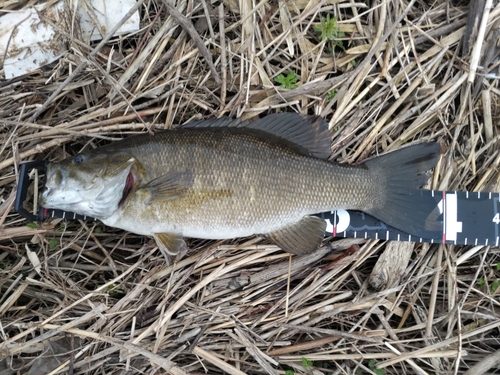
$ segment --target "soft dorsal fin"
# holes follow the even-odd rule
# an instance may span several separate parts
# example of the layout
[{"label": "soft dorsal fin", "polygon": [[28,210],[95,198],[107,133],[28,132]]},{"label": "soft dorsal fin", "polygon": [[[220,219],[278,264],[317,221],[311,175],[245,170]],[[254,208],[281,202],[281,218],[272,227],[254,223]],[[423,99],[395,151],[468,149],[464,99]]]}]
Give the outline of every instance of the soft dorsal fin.
[{"label": "soft dorsal fin", "polygon": [[197,121],[184,125],[183,128],[217,128],[215,127],[245,128],[257,130],[270,134],[295,144],[304,149],[307,154],[314,157],[327,159],[331,154],[330,147],[330,137],[328,127],[322,118],[318,116],[303,115],[295,113],[276,113],[264,117],[253,122],[241,121],[238,119],[222,118]]},{"label": "soft dorsal fin", "polygon": [[326,159],[331,155],[330,144],[330,137],[328,127],[322,118],[318,116],[303,115],[295,113],[277,113],[272,114],[246,125],[249,128],[263,131],[291,142],[307,150],[308,154],[315,157]]}]

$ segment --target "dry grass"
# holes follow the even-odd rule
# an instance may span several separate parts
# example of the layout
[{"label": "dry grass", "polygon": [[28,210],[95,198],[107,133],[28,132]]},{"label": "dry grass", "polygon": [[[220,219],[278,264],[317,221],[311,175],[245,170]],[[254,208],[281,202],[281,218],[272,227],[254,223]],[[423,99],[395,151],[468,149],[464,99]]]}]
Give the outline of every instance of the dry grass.
[{"label": "dry grass", "polygon": [[[499,248],[392,243],[355,240],[330,241],[314,256],[295,258],[257,238],[221,242],[190,240],[190,249],[183,259],[167,264],[151,239],[88,222],[48,221],[32,228],[12,210],[19,163],[36,159],[55,160],[136,133],[180,124],[192,119],[225,116],[252,118],[268,112],[285,111],[322,114],[332,129],[332,153],[338,161],[351,162],[416,141],[439,140],[447,151],[434,175],[433,188],[499,191],[498,121],[500,92],[496,81],[484,75],[498,72],[499,7],[491,8],[486,24],[481,22],[485,2],[476,9],[461,1],[384,1],[362,2],[335,0],[261,1],[240,0],[176,2],[175,8],[189,20],[180,28],[169,5],[159,0],[143,0],[141,7],[141,31],[97,45],[69,39],[70,51],[56,63],[19,79],[0,81],[0,359],[0,369],[11,367],[22,373],[121,374],[244,374],[285,374],[286,369],[297,374],[462,374],[499,373],[499,292],[493,288],[499,278]],[[326,14],[337,15],[341,47],[319,39],[315,27]],[[403,266],[397,276],[377,265],[376,274],[369,276],[383,250]],[[275,79],[294,71],[299,79],[297,88],[283,90]],[[28,5],[8,0],[0,3],[0,11],[19,9]]]}]

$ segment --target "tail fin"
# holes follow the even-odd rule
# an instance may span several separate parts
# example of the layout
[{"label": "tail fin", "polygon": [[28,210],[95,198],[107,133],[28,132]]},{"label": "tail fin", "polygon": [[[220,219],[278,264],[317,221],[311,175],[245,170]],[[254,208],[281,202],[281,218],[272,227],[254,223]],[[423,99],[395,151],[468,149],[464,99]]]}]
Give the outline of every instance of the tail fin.
[{"label": "tail fin", "polygon": [[371,215],[391,226],[414,236],[422,238],[439,238],[442,233],[442,222],[437,220],[436,215],[432,214],[436,207],[436,202],[428,197],[422,196],[419,190],[426,184],[429,178],[426,172],[435,166],[440,156],[440,147],[438,143],[422,143],[395,151],[367,161],[365,165],[370,169],[378,172],[387,182],[384,188],[386,199],[384,205],[366,211]]}]

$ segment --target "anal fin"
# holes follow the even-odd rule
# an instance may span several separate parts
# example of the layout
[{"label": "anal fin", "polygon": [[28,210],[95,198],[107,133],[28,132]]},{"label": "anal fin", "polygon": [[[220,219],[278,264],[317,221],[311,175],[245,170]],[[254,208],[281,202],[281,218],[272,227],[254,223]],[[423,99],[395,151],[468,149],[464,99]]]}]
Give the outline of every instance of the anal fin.
[{"label": "anal fin", "polygon": [[320,246],[325,234],[326,222],[318,217],[306,216],[296,223],[266,235],[269,238],[284,250],[292,254],[299,255],[304,255],[313,252]]}]

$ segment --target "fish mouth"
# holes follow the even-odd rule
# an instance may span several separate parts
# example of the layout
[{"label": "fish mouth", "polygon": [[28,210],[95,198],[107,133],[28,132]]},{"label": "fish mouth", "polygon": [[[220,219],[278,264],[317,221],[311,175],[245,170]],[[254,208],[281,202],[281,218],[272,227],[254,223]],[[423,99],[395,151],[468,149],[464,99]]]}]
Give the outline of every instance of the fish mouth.
[{"label": "fish mouth", "polygon": [[40,206],[44,208],[59,209],[101,219],[105,218],[112,214],[124,204],[134,189],[136,181],[133,169],[128,167],[116,176],[102,183],[100,187],[95,186],[88,190],[74,188],[75,183],[73,181],[73,188],[69,187],[67,179],[62,179],[57,183],[53,182],[46,185],[41,195]]},{"label": "fish mouth", "polygon": [[122,192],[122,196],[118,204],[118,207],[121,207],[125,202],[128,197],[132,191],[134,187],[135,181],[133,174],[130,170],[127,175],[124,187]]}]

